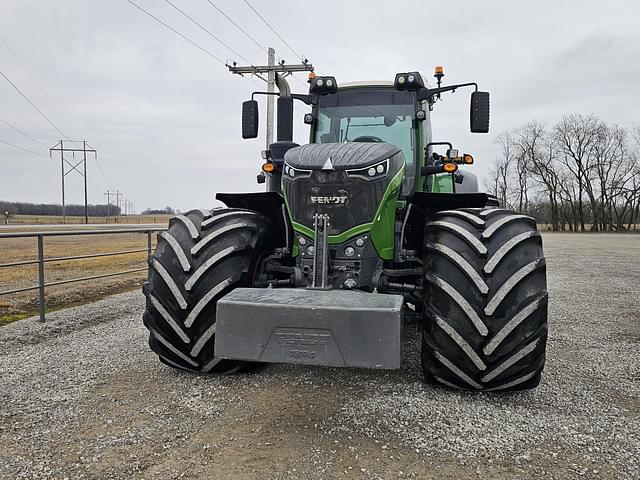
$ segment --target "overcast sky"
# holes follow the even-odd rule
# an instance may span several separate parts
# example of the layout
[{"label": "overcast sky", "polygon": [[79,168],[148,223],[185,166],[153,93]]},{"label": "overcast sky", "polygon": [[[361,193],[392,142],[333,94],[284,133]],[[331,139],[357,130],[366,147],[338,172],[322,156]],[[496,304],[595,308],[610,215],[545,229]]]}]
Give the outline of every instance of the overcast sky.
[{"label": "overcast sky", "polygon": [[[240,134],[240,103],[262,85],[230,74],[223,66],[123,0],[1,0],[0,33],[34,78],[35,83],[4,43],[0,42],[0,70],[69,138],[86,140],[98,150],[104,176],[95,161],[89,161],[89,202],[100,203],[107,188],[119,189],[139,209],[169,205],[181,209],[212,206],[215,191],[260,191],[255,179],[265,139],[242,140]],[[495,156],[494,139],[499,132],[536,118],[551,125],[567,112],[593,113],[626,127],[640,123],[640,3],[629,1],[419,1],[337,1],[249,0],[298,53],[310,59],[319,74],[334,74],[339,82],[362,80],[392,80],[396,72],[418,70],[431,80],[433,65],[444,65],[447,83],[475,81],[492,94],[492,122],[490,135],[468,133],[468,90],[449,95],[433,111],[434,139],[451,141],[462,150],[476,155],[475,173],[484,174]],[[0,144],[0,200],[60,203],[60,162]],[[45,145],[54,145],[61,137],[0,75],[0,139],[48,157],[48,149],[5,125],[6,121]],[[266,54],[205,0],[171,0],[252,63],[266,63]],[[276,47],[277,55],[292,64],[299,60],[241,0],[211,0],[263,45]],[[194,25],[163,0],[133,0],[222,59],[243,61]],[[83,203],[81,177],[70,174],[67,203]],[[305,142],[307,127],[302,123],[303,109],[297,106],[296,141]],[[304,91],[302,83],[291,81],[293,91]]]}]

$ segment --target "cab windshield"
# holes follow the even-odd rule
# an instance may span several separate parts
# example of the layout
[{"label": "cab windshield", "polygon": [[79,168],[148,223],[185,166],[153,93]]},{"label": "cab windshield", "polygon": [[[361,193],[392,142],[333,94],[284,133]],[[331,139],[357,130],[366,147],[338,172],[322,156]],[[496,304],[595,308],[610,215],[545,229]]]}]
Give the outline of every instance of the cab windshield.
[{"label": "cab windshield", "polygon": [[398,146],[403,152],[406,162],[406,174],[403,191],[407,192],[412,187],[415,167],[416,132],[414,119],[415,111],[415,99],[411,92],[382,89],[365,88],[357,90],[350,90],[318,97],[318,104],[316,108],[316,123],[312,133],[311,143],[373,142],[385,142]]}]

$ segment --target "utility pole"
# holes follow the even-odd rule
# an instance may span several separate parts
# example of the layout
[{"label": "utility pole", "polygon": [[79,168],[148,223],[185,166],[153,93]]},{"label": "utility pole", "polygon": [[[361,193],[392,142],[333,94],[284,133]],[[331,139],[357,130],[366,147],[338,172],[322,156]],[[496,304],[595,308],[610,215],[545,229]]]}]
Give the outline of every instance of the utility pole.
[{"label": "utility pole", "polygon": [[83,159],[84,175],[83,173],[84,181],[84,192],[85,210],[84,208],[85,214],[85,224],[88,224],[88,208],[87,185],[87,178],[86,155],[86,141],[83,141]]},{"label": "utility pole", "polygon": [[266,145],[267,150],[272,142],[273,144],[273,130],[274,108],[274,99],[272,94],[275,90],[275,73],[273,69],[275,65],[275,51],[272,47],[268,47],[268,64],[269,70],[267,73],[267,91],[270,93],[267,97],[267,122]]},{"label": "utility pole", "polygon": [[[296,72],[313,72],[314,68],[305,58],[301,64],[286,64],[283,59],[279,64],[275,64],[275,50],[269,46],[267,65],[255,66],[257,65],[243,66],[238,66],[234,61],[232,65],[226,65],[230,72],[242,76],[246,74],[253,75],[267,83],[267,92],[274,93],[276,85],[281,86],[279,81]],[[267,95],[267,113],[266,148],[273,142],[274,110],[274,95]],[[280,96],[290,95],[288,91],[283,91],[281,87]],[[287,82],[283,82],[285,86]]]},{"label": "utility pole", "polygon": [[[88,206],[87,183],[87,173],[86,158],[87,152],[93,153],[97,159],[97,151],[91,147],[87,149],[88,144],[83,139],[82,144],[82,148],[77,148],[72,145],[81,142],[79,141],[67,140],[68,144],[71,141],[72,147],[65,148],[62,138],[57,144],[50,148],[50,157],[53,151],[60,151],[61,159],[62,214],[63,218],[63,224],[66,223],[65,179],[66,176],[74,170],[84,178],[84,202],[85,224],[88,224]],[[64,152],[71,152],[74,158],[76,152],[82,152],[83,156],[81,160],[74,164],[65,159]],[[83,163],[83,172],[78,169],[79,163]]]},{"label": "utility pole", "polygon": [[103,194],[103,195],[107,197],[107,223],[108,223],[110,218],[111,194],[110,190],[107,190],[107,192]]},{"label": "utility pole", "polygon": [[61,165],[62,197],[62,208],[63,224],[66,224],[66,215],[65,194],[65,174],[64,169],[65,169],[64,165],[65,159],[64,161],[63,146],[63,141],[61,138],[60,143]]},{"label": "utility pole", "polygon": [[117,210],[116,210],[118,218],[121,214],[122,205],[121,199],[123,196],[123,194],[118,190],[117,189],[115,196],[116,194],[116,202]]}]

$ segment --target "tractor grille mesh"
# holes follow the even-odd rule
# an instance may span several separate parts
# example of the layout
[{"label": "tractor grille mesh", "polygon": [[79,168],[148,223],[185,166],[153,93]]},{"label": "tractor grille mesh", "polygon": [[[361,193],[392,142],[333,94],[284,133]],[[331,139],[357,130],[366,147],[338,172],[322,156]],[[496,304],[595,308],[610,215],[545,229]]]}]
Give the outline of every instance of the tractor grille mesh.
[{"label": "tractor grille mesh", "polygon": [[378,180],[370,181],[354,178],[349,178],[345,171],[328,171],[314,170],[309,178],[290,179],[284,175],[283,180],[283,188],[294,221],[313,229],[313,216],[317,213],[327,213],[330,217],[330,235],[335,235],[343,232],[354,226],[373,221],[376,212],[389,180],[389,176]]}]

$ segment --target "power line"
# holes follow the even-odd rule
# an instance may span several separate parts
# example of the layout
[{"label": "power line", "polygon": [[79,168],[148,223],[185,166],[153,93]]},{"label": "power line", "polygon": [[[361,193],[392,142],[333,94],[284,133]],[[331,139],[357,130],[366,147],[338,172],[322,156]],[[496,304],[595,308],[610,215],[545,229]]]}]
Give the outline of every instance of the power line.
[{"label": "power line", "polygon": [[[236,22],[226,14],[223,10],[210,0],[207,0],[209,4],[217,10],[238,29],[243,33],[255,44],[265,52],[268,52],[268,48],[259,42]],[[250,63],[252,62],[247,62]]]},{"label": "power line", "polygon": [[[111,186],[105,173],[100,162],[99,163],[97,152],[96,153],[94,158],[99,169],[108,187],[111,188]],[[95,151],[96,149],[87,143],[85,141],[87,147],[90,149]]]},{"label": "power line", "polygon": [[24,70],[42,93],[52,104],[57,106],[56,104],[37,81],[31,72],[22,61],[15,52],[6,40],[1,34],[0,39],[2,41],[13,56],[20,64]]},{"label": "power line", "polygon": [[0,139],[0,143],[10,146],[23,151],[29,153],[47,158],[51,158],[50,157],[41,153],[28,149],[22,147],[6,141]]},{"label": "power line", "polygon": [[35,142],[47,148],[48,148],[48,146],[42,142],[41,142],[27,133],[4,120],[0,119],[0,122],[4,123],[6,125],[21,134]]},{"label": "power line", "polygon": [[182,10],[169,0],[165,0],[166,4],[167,3],[187,18],[214,39],[230,51],[241,59],[248,63],[252,63],[226,43],[215,35],[209,30],[203,26],[188,14]]},{"label": "power line", "polygon": [[248,0],[243,0],[249,7],[265,24],[284,44],[295,56],[295,57],[299,59],[303,59],[303,56],[299,55],[290,45],[276,29],[257,11],[251,4]]},{"label": "power line", "polygon": [[12,107],[1,98],[0,99],[0,103],[2,103],[7,109],[11,111],[15,114],[21,117],[25,122],[29,122],[29,120],[21,113]]},{"label": "power line", "polygon": [[131,0],[125,0],[129,3],[170,30],[182,38],[186,41],[200,50],[210,57],[222,64],[226,66],[226,62],[225,62],[208,50],[187,37],[175,29],[146,10],[135,3]]},{"label": "power line", "polygon": [[37,108],[33,102],[25,95],[22,92],[1,70],[0,75],[2,75],[13,88],[33,107],[52,127],[65,138],[70,138],[56,126],[41,110]]},{"label": "power line", "polygon": [[107,185],[111,190],[111,186],[101,165],[99,161],[98,160],[97,155],[95,158],[97,166],[98,166],[101,173],[104,179],[107,184]]}]

